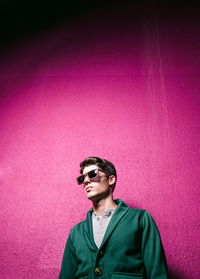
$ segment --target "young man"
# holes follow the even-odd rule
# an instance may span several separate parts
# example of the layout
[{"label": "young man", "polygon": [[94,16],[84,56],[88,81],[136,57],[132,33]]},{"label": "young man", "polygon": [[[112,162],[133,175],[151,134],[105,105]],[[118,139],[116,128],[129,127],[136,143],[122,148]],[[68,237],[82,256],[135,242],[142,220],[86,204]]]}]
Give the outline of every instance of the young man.
[{"label": "young man", "polygon": [[140,209],[133,209],[128,207],[121,199],[113,200],[113,192],[117,178],[115,167],[110,161],[96,157],[88,157],[80,164],[81,170],[81,175],[77,179],[78,184],[82,184],[87,198],[91,200],[93,204],[92,209],[88,211],[87,218],[72,228],[65,249],[59,279],[74,279],[78,278],[85,279],[92,279],[96,278],[103,279],[140,279],[144,278],[155,279],[167,279],[167,270],[164,252],[157,226],[148,212]]}]

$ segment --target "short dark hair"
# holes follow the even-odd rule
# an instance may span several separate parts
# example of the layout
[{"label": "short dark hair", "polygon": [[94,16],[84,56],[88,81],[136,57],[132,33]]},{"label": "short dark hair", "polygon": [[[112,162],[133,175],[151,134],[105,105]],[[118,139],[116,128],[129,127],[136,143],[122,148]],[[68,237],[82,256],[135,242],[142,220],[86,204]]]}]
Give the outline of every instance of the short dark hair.
[{"label": "short dark hair", "polygon": [[110,175],[114,175],[116,180],[114,184],[113,185],[112,190],[113,192],[116,184],[117,179],[117,175],[116,170],[113,164],[109,161],[105,159],[102,159],[98,157],[86,157],[80,164],[80,171],[81,175],[83,173],[83,169],[87,166],[91,165],[95,165],[104,170],[110,173]]}]

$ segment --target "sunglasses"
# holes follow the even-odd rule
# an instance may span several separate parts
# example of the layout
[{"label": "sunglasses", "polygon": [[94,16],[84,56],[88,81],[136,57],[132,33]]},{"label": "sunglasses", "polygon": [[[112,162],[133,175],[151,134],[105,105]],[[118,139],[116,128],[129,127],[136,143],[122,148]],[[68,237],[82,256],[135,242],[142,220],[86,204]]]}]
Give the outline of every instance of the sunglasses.
[{"label": "sunglasses", "polygon": [[83,175],[80,176],[76,179],[78,184],[81,185],[79,184],[83,184],[86,177],[87,175],[89,179],[89,180],[93,182],[99,182],[100,180],[99,171],[100,171],[107,175],[108,177],[110,174],[110,173],[101,169],[96,169],[92,170],[88,172]]}]

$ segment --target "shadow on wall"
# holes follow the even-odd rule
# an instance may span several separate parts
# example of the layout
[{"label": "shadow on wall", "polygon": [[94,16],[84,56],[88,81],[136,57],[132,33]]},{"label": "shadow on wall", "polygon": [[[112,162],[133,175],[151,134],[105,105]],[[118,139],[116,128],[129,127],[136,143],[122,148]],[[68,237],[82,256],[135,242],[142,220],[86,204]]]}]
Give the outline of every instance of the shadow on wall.
[{"label": "shadow on wall", "polygon": [[[179,272],[172,268],[169,268],[168,266],[168,279],[181,279],[186,278],[185,276],[184,274]],[[187,278],[188,279],[189,279],[191,278]]]}]

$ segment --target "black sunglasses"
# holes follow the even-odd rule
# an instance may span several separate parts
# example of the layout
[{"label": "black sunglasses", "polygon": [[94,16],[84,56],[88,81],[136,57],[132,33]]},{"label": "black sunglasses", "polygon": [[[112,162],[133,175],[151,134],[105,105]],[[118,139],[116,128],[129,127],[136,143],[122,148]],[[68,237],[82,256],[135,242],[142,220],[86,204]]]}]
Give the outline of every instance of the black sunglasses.
[{"label": "black sunglasses", "polygon": [[76,179],[78,184],[79,184],[79,185],[84,183],[85,177],[88,176],[89,180],[93,182],[99,182],[100,180],[99,171],[103,172],[104,173],[108,176],[111,175],[108,171],[105,171],[101,169],[96,169],[92,170],[88,172],[83,175],[80,176]]}]

